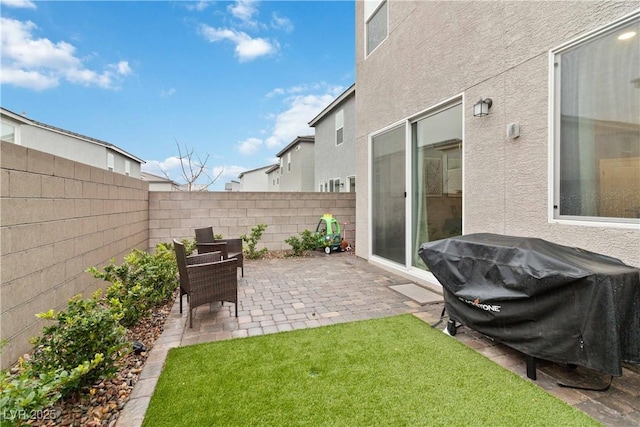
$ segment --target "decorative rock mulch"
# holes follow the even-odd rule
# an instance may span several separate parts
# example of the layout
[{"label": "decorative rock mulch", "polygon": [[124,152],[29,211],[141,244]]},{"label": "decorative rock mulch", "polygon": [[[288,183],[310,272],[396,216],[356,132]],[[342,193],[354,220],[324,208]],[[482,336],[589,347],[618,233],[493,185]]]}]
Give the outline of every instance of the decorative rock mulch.
[{"label": "decorative rock mulch", "polygon": [[127,340],[132,343],[137,340],[147,346],[147,351],[137,354],[133,352],[123,359],[121,367],[114,377],[95,384],[88,390],[84,389],[76,396],[64,399],[58,402],[56,406],[42,411],[37,415],[40,419],[31,420],[27,423],[34,426],[95,427],[113,427],[130,396],[133,387],[137,381],[147,358],[148,352],[152,347],[163,331],[166,318],[169,314],[175,299],[173,297],[168,303],[158,309],[150,316],[142,320],[134,327],[127,331]]}]

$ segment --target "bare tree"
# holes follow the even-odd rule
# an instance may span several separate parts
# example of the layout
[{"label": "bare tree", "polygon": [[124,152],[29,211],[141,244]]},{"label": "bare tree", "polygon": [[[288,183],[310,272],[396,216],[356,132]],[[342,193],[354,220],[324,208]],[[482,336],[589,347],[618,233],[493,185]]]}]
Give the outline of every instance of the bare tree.
[{"label": "bare tree", "polygon": [[[193,148],[189,149],[185,144],[184,149],[184,155],[177,139],[176,144],[179,156],[178,157],[181,167],[182,177],[185,181],[185,185],[188,191],[208,191],[208,188],[218,180],[225,169],[222,169],[213,177],[206,174],[207,169],[208,169],[206,165],[211,155],[207,154],[203,162],[199,155],[194,152]],[[165,170],[161,170],[167,179],[171,179]],[[204,183],[196,183],[201,177],[206,179]]]}]

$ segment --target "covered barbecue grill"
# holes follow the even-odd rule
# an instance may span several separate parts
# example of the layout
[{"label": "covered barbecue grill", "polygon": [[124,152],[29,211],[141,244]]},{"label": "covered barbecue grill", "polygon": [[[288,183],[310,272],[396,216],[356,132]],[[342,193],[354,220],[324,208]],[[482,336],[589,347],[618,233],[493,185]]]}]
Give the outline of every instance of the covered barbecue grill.
[{"label": "covered barbecue grill", "polygon": [[[640,270],[625,264],[617,259],[575,248],[559,245],[540,239],[482,233],[450,238],[422,244],[418,254],[443,286],[445,307],[451,319],[524,353],[527,357],[581,366],[614,376],[622,376],[622,361],[640,363]],[[535,361],[532,375],[535,380]]]}]

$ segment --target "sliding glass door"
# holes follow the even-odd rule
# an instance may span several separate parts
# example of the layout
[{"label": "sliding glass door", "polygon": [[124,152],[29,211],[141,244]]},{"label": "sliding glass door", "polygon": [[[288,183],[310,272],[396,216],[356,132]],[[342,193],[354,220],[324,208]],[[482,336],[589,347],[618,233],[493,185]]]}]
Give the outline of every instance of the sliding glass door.
[{"label": "sliding glass door", "polygon": [[460,99],[404,121],[396,127],[371,137],[371,255],[396,263],[405,268],[428,269],[417,254],[421,244],[462,234],[463,187],[462,182],[463,113]]},{"label": "sliding glass door", "polygon": [[437,240],[462,234],[462,105],[458,104],[436,111],[411,123],[412,150],[412,266],[426,270],[426,266],[416,253],[422,243]]}]

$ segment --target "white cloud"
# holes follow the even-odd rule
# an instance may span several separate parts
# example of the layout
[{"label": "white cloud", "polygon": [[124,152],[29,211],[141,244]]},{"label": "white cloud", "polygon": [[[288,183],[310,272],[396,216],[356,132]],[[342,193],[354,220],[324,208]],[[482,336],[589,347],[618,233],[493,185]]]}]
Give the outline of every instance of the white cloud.
[{"label": "white cloud", "polygon": [[165,172],[171,176],[173,172],[180,171],[181,167],[181,163],[180,159],[176,156],[172,156],[167,158],[163,161],[153,160],[148,160],[141,166],[141,170],[145,172],[156,174],[163,176],[163,172]]},{"label": "white cloud", "polygon": [[44,75],[36,71],[28,71],[17,69],[3,68],[0,74],[0,84],[12,84],[19,87],[28,88],[39,91],[49,89],[58,86],[59,82],[58,78]]},{"label": "white cloud", "polygon": [[132,73],[133,72],[127,61],[120,61],[119,63],[114,66],[113,66],[117,71],[118,74],[123,75],[128,75]]},{"label": "white cloud", "polygon": [[312,92],[325,92],[337,96],[343,92],[344,88],[340,86],[333,86],[323,82],[317,83],[308,83],[296,85],[286,88],[277,88],[273,90],[265,95],[266,98],[283,95],[291,95],[302,94]]},{"label": "white cloud", "polygon": [[208,1],[202,0],[204,1],[199,1],[192,3],[184,2],[186,3],[185,7],[189,10],[194,11],[202,11],[206,9],[211,3],[212,2]]},{"label": "white cloud", "polygon": [[286,93],[285,89],[281,88],[278,88],[274,89],[265,95],[266,98],[270,98],[276,96],[283,95]]},{"label": "white cloud", "polygon": [[286,17],[280,16],[277,12],[273,12],[271,19],[271,26],[276,29],[281,29],[288,33],[290,33],[294,30],[294,26],[290,19]]},{"label": "white cloud", "polygon": [[35,9],[36,9],[36,5],[33,1],[25,0],[0,0],[0,5],[4,7],[22,8]]},{"label": "white cloud", "polygon": [[233,180],[237,180],[239,175],[240,174],[248,170],[246,167],[239,166],[235,165],[221,165],[213,167],[213,177],[220,175],[220,176],[216,182],[216,184],[224,183]]},{"label": "white cloud", "polygon": [[279,46],[277,42],[270,42],[262,38],[251,38],[247,36],[240,39],[235,48],[237,56],[238,56],[241,62],[249,61],[261,56],[269,55],[274,53],[278,50]]},{"label": "white cloud", "polygon": [[176,92],[175,88],[172,87],[168,89],[163,89],[160,94],[161,98],[162,97],[172,96]]},{"label": "white cloud", "polygon": [[84,85],[93,85],[110,89],[116,89],[124,76],[131,74],[132,70],[126,61],[108,65],[104,71],[100,72],[86,68],[81,60],[76,55],[76,48],[69,43],[63,41],[55,42],[45,38],[37,38],[32,34],[38,29],[37,25],[30,21],[22,21],[6,18],[0,18],[0,34],[2,57],[2,74],[0,78],[0,84],[10,84],[35,90],[43,90],[58,86],[61,80]]},{"label": "white cloud", "polygon": [[250,61],[259,57],[276,53],[279,49],[279,45],[277,41],[272,41],[262,38],[253,38],[244,32],[238,31],[232,29],[211,27],[203,23],[200,27],[201,34],[210,42],[215,42],[227,40],[235,44],[235,49],[236,55],[241,62]]},{"label": "white cloud", "polygon": [[[174,155],[162,161],[154,160],[147,160],[141,167],[142,171],[163,177],[167,176],[172,180],[178,183],[185,183],[185,179],[182,174],[181,163],[180,159]],[[225,182],[238,179],[239,174],[249,169],[245,167],[234,165],[218,165],[211,167],[207,167],[205,172],[206,176],[202,176],[197,182],[197,184],[205,184],[210,180],[216,179],[215,184],[208,189],[213,190],[223,190]]]},{"label": "white cloud", "polygon": [[257,154],[262,147],[272,150],[279,149],[292,141],[298,136],[313,135],[315,131],[307,123],[316,116],[344,91],[344,87],[340,86],[330,85],[324,82],[297,85],[286,88],[276,88],[265,95],[266,99],[281,96],[285,98],[281,101],[286,105],[283,110],[277,113],[268,115],[267,119],[273,122],[272,128],[260,132],[265,135],[263,139],[255,138],[250,138],[237,144],[237,148],[240,153],[246,155]]},{"label": "white cloud", "polygon": [[237,144],[237,148],[240,153],[244,155],[253,155],[259,150],[262,145],[262,140],[258,138],[249,138],[243,141],[242,141]]},{"label": "white cloud", "polygon": [[321,96],[311,95],[296,97],[292,100],[288,109],[282,112],[277,115],[273,131],[271,135],[266,141],[267,147],[274,149],[282,146],[294,140],[297,136],[314,134],[313,129],[308,125],[308,121],[314,117],[333,100],[333,96],[327,95]]},{"label": "white cloud", "polygon": [[[294,140],[298,136],[311,135],[315,132],[307,123],[318,114],[335,99],[335,97],[342,93],[344,88],[337,86],[331,86],[324,83],[319,84],[303,85],[293,86],[289,88],[280,88],[270,92],[267,96],[274,96],[274,94],[293,94],[284,100],[288,108],[274,116],[274,125],[269,137],[265,138],[265,144],[268,148],[273,149],[279,148]],[[324,89],[319,91],[314,90],[318,88]]]},{"label": "white cloud", "polygon": [[246,23],[253,24],[253,16],[258,13],[257,2],[253,0],[238,0],[233,4],[228,6],[227,9],[234,17]]}]

